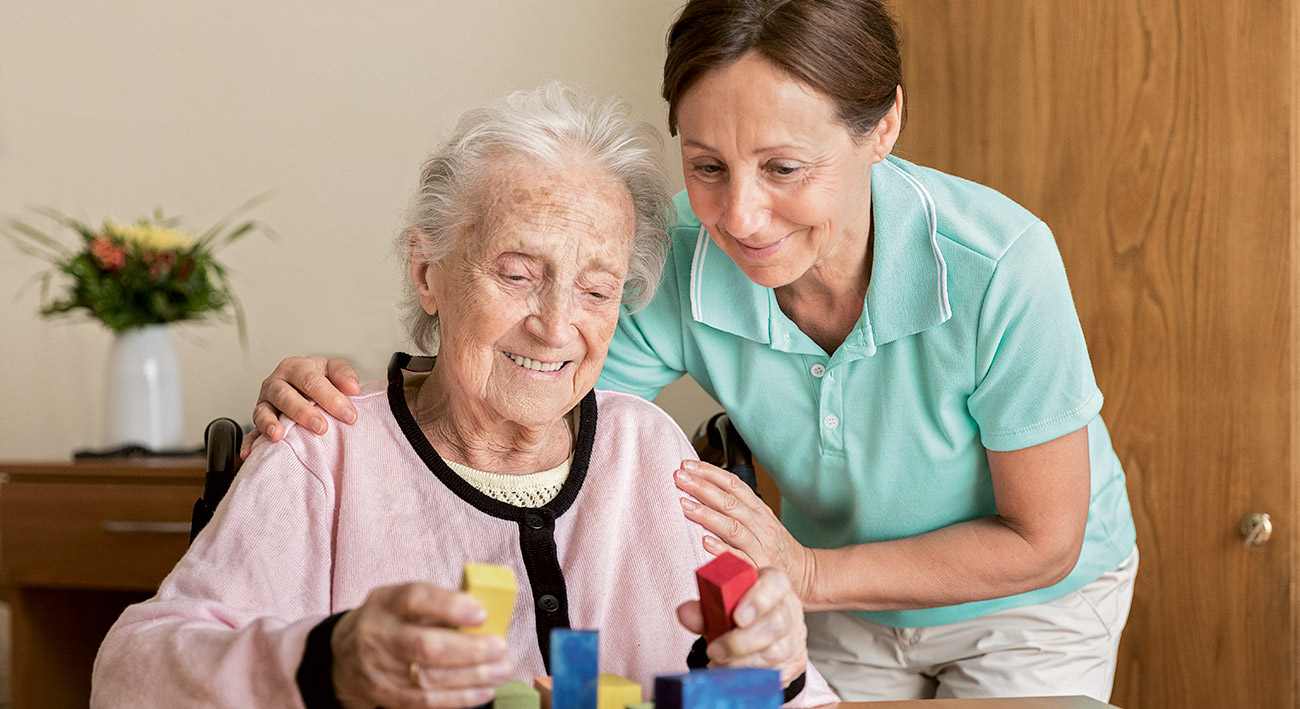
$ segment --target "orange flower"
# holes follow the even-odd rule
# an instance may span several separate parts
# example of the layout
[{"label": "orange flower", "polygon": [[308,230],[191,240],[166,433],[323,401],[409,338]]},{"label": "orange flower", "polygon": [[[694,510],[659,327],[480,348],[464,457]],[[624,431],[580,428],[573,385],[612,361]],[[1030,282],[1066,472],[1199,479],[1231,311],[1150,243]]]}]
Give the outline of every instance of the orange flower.
[{"label": "orange flower", "polygon": [[90,252],[101,267],[110,273],[115,273],[125,265],[126,259],[125,250],[113,243],[111,239],[106,236],[100,236],[93,241],[90,246]]}]

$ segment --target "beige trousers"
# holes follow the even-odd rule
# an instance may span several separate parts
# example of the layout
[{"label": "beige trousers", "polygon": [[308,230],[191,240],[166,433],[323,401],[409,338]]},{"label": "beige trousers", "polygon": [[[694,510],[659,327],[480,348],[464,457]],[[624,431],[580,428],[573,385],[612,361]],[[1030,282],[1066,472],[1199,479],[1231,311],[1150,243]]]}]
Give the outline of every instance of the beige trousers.
[{"label": "beige trousers", "polygon": [[895,628],[874,623],[846,610],[807,613],[809,657],[844,701],[859,701],[946,698],[1083,695],[1107,702],[1112,689],[1119,640],[1130,609],[1139,556],[1136,549],[1122,564],[1084,587],[1055,601],[992,613],[973,620],[933,627]]}]

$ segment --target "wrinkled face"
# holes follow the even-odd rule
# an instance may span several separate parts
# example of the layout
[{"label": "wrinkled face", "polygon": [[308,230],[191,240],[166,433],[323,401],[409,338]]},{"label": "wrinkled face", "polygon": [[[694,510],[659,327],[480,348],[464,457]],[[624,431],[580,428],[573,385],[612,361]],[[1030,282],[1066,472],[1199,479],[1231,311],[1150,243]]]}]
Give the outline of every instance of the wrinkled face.
[{"label": "wrinkled face", "polygon": [[691,205],[713,239],[753,281],[772,288],[794,283],[811,268],[830,259],[864,258],[871,223],[870,166],[887,156],[894,140],[881,128],[856,139],[838,118],[833,102],[753,52],[731,64],[704,75],[680,100],[678,114],[684,176]]},{"label": "wrinkled face", "polygon": [[551,424],[578,403],[597,381],[616,324],[635,231],[632,197],[617,181],[580,159],[559,170],[518,160],[504,162],[495,170],[484,189],[482,217],[460,240],[452,254],[433,266],[412,265],[412,275],[425,310],[439,315],[441,336],[438,364],[455,406],[489,419],[533,426]]}]

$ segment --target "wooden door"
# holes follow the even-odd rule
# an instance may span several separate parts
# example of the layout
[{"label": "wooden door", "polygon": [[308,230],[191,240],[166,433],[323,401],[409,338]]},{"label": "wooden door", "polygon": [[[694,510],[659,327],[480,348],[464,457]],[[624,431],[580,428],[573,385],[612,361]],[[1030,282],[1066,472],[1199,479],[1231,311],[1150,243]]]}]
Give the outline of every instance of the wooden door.
[{"label": "wooden door", "polygon": [[[998,188],[1048,221],[1061,247],[1105,402],[1103,413],[1128,477],[1141,554],[1134,606],[1123,640],[1113,703],[1123,707],[1297,707],[1296,519],[1297,393],[1295,240],[1297,220],[1297,12],[1291,0],[896,0],[894,7],[903,26],[909,118],[897,154]],[[1247,549],[1237,531],[1240,518],[1253,511],[1270,513],[1275,529],[1267,544]]]}]

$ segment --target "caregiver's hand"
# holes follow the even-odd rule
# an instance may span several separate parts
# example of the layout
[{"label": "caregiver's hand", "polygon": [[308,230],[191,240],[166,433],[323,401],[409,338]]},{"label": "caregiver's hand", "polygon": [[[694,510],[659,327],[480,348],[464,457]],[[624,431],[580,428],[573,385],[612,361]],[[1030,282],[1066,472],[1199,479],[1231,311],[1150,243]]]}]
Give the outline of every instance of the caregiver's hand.
[{"label": "caregiver's hand", "polygon": [[699,502],[683,498],[682,505],[686,516],[717,536],[704,538],[705,549],[716,556],[727,550],[735,553],[759,568],[770,566],[781,569],[788,577],[798,598],[802,601],[808,601],[812,589],[815,566],[813,550],[799,544],[784,527],[766,504],[736,476],[725,470],[701,461],[687,460],[675,474],[677,488],[695,497]]},{"label": "caregiver's hand", "polygon": [[258,435],[265,435],[272,441],[279,441],[286,431],[277,418],[282,412],[299,424],[319,434],[328,429],[327,419],[312,402],[317,404],[332,416],[347,423],[354,423],[357,412],[347,397],[360,393],[360,384],[358,375],[348,362],[341,359],[312,356],[308,357],[290,357],[281,361],[270,375],[262,383],[253,415],[254,431],[244,439],[240,452],[241,458],[246,459]]},{"label": "caregiver's hand", "polygon": [[[767,567],[759,570],[758,579],[736,606],[733,615],[736,627],[715,639],[707,648],[712,665],[772,668],[780,671],[782,686],[787,685],[807,670],[807,634],[801,602],[795,594],[785,573],[777,568]],[[695,634],[703,634],[704,626],[699,601],[690,601],[677,608],[678,618],[686,628]]]},{"label": "caregiver's hand", "polygon": [[493,700],[494,687],[508,680],[513,671],[504,640],[493,635],[474,635],[456,631],[454,625],[480,625],[487,617],[485,608],[471,597],[426,583],[412,583],[374,589],[361,606],[345,614],[335,626],[330,640],[333,654],[332,679],[335,695],[345,708],[369,709],[380,705],[390,709],[476,706]]}]

